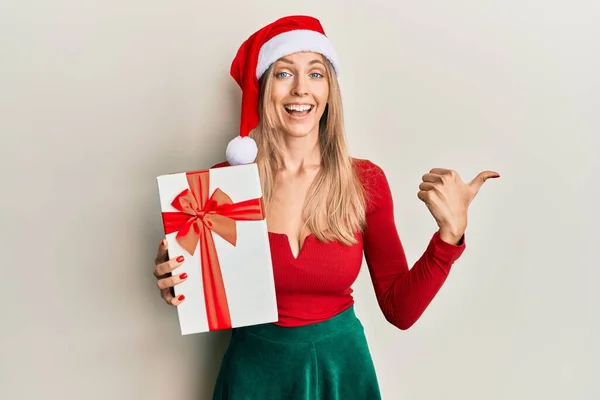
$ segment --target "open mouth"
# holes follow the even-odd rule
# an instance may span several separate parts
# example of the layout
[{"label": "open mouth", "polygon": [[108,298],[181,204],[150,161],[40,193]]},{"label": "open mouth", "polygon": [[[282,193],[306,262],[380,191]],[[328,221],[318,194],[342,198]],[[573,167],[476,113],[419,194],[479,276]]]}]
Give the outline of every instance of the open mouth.
[{"label": "open mouth", "polygon": [[307,115],[311,112],[314,107],[313,105],[285,105],[284,107],[287,113],[293,116],[298,117],[302,117]]}]

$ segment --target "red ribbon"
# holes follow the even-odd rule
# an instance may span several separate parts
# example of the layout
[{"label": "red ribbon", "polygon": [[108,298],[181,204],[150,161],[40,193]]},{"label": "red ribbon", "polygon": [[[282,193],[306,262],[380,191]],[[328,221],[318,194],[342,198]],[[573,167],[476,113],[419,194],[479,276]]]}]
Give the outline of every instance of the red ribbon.
[{"label": "red ribbon", "polygon": [[171,204],[178,212],[162,212],[164,229],[166,234],[177,232],[176,240],[189,254],[193,255],[199,241],[201,256],[201,267],[207,316],[210,330],[227,329],[232,327],[228,303],[217,252],[211,232],[216,233],[235,247],[237,239],[236,221],[264,220],[264,210],[261,198],[257,198],[235,203],[231,199],[225,192],[217,188],[209,198],[209,171],[186,173],[189,189],[184,190],[176,196]]}]

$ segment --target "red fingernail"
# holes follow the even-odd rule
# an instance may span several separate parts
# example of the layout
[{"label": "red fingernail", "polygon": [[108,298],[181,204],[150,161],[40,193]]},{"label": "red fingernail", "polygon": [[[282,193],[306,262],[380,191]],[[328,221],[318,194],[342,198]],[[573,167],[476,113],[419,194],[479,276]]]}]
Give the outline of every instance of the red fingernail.
[{"label": "red fingernail", "polygon": [[179,301],[183,301],[185,298],[185,297],[183,294],[179,296],[178,299]]},{"label": "red fingernail", "polygon": [[183,272],[185,273],[180,274],[179,277],[181,279],[186,279],[187,277],[187,273]]},{"label": "red fingernail", "polygon": [[184,257],[181,255],[182,256],[177,257],[176,261],[178,262],[182,262],[184,261]]}]

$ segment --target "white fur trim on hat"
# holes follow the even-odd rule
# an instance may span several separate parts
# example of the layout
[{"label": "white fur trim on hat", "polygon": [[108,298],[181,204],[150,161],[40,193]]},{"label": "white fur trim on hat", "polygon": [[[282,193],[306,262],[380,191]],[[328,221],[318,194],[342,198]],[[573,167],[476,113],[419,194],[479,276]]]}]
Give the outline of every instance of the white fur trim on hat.
[{"label": "white fur trim on hat", "polygon": [[230,165],[241,165],[253,163],[256,159],[257,153],[257,144],[253,139],[247,136],[243,137],[241,136],[237,136],[228,143],[226,150],[226,159]]},{"label": "white fur trim on hat", "polygon": [[269,67],[269,66],[280,58],[293,53],[304,51],[316,52],[321,54],[331,62],[337,74],[339,74],[339,61],[334,49],[327,36],[312,30],[297,29],[279,34],[275,36],[262,45],[259,53],[256,74],[258,80]]}]

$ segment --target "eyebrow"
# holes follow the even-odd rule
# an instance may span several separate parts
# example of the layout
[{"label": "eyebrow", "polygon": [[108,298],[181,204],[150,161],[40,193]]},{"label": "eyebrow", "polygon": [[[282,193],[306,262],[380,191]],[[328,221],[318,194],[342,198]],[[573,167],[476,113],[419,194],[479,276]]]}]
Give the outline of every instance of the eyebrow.
[{"label": "eyebrow", "polygon": [[[311,61],[310,60],[309,65],[320,64],[324,66],[324,64],[321,60],[317,59],[315,59]],[[293,61],[290,60],[286,58],[281,58],[279,61],[289,64],[294,64]]]}]

